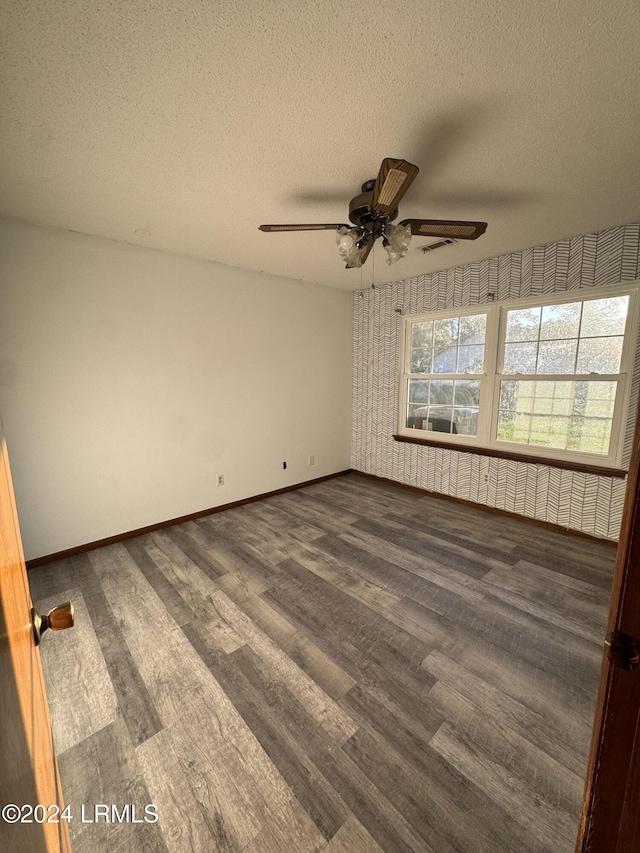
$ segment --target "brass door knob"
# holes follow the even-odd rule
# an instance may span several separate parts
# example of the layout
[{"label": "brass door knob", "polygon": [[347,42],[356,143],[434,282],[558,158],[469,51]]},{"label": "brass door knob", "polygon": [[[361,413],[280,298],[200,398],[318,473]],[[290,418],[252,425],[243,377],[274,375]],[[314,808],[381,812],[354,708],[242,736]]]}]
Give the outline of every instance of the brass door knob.
[{"label": "brass door knob", "polygon": [[40,616],[33,607],[31,611],[35,642],[36,646],[40,644],[42,634],[49,628],[54,631],[67,629],[74,625],[74,610],[72,602],[67,602],[54,608],[44,616]]}]

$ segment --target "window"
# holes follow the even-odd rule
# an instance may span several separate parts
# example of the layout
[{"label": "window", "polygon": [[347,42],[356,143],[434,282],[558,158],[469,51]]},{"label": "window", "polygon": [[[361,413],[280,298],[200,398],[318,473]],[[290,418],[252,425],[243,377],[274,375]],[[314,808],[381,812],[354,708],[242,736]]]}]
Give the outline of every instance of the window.
[{"label": "window", "polygon": [[405,318],[399,430],[403,436],[491,449],[608,466],[620,463],[624,418],[627,410],[637,326],[635,285],[586,293],[569,299],[567,294],[550,298],[513,302]]},{"label": "window", "polygon": [[483,374],[487,313],[451,316],[414,322],[410,325],[410,375],[408,385],[407,426],[441,433],[477,435],[481,380],[479,374]]}]

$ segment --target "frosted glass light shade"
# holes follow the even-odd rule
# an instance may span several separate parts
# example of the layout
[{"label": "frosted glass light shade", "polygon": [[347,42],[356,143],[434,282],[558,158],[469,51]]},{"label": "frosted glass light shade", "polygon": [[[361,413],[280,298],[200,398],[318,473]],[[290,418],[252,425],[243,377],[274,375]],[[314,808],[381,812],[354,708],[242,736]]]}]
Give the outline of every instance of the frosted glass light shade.
[{"label": "frosted glass light shade", "polygon": [[336,231],[336,241],[340,255],[343,261],[351,267],[359,267],[363,265],[360,259],[360,250],[356,243],[361,239],[362,235],[361,231],[357,228],[349,228],[342,226]]},{"label": "frosted glass light shade", "polygon": [[384,247],[388,254],[387,264],[393,264],[399,260],[407,254],[409,245],[411,240],[411,229],[410,225],[403,226],[391,224],[386,227],[385,234],[385,238]]}]

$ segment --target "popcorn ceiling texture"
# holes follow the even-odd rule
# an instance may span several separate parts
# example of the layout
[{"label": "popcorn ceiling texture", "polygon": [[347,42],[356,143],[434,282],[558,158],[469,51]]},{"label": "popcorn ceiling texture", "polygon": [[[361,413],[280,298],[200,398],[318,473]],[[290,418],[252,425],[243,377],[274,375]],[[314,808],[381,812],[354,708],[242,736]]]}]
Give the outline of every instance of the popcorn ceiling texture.
[{"label": "popcorn ceiling texture", "polygon": [[[637,152],[640,17],[635,0],[563,0],[559,2],[396,0],[392,3],[346,4],[340,0],[316,3],[287,0],[2,0],[0,7],[0,72],[2,76],[2,120],[0,124],[0,214],[6,217],[76,231],[309,282],[353,290],[361,286],[358,270],[344,270],[331,232],[263,234],[259,223],[342,222],[363,181],[375,176],[383,157],[404,157],[421,169],[400,207],[400,216],[488,221],[487,234],[423,256],[418,247],[428,241],[416,237],[401,267],[404,278],[624,224],[636,218],[640,163]],[[393,282],[398,271],[376,262],[376,283]]]},{"label": "popcorn ceiling texture", "polygon": [[[547,466],[486,457],[457,451],[395,442],[392,437],[397,428],[399,315],[395,311],[399,307],[404,315],[486,303],[488,293],[495,292],[497,301],[597,287],[640,278],[640,223],[632,224],[394,283],[382,288],[354,292],[354,337],[352,467],[357,470],[571,528],[603,538],[618,539],[627,480],[557,469]],[[636,356],[622,466],[629,464],[640,382],[640,346]]]}]

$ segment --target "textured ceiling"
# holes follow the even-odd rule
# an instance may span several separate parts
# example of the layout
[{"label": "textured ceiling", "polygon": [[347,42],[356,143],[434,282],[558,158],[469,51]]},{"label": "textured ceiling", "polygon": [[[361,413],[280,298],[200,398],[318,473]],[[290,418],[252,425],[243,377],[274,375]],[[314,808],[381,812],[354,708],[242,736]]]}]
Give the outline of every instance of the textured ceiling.
[{"label": "textured ceiling", "polygon": [[[640,82],[638,0],[564,0],[528,2],[477,0],[351,4],[329,0],[314,4],[292,0],[40,0],[4,0],[0,6],[1,39],[0,214],[349,290],[373,283],[383,283],[633,221],[640,216],[639,98]],[[362,271],[343,269],[332,232],[266,234],[258,231],[259,223],[345,222],[350,199],[386,156],[406,158],[420,167],[420,174],[400,206],[400,217],[479,219],[490,223],[486,234],[474,242],[460,243],[424,255],[418,248],[430,241],[414,237],[408,256],[390,268],[380,243]]]}]

